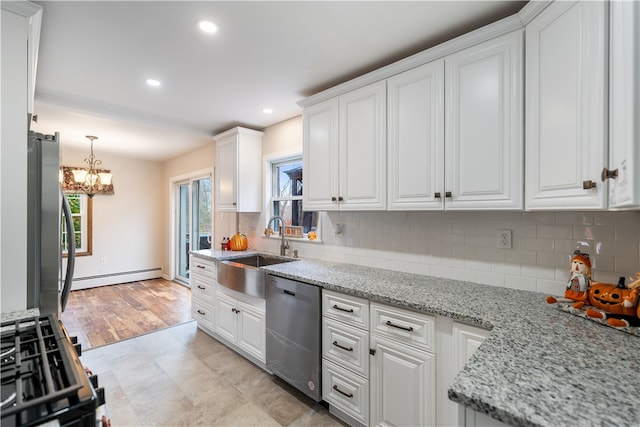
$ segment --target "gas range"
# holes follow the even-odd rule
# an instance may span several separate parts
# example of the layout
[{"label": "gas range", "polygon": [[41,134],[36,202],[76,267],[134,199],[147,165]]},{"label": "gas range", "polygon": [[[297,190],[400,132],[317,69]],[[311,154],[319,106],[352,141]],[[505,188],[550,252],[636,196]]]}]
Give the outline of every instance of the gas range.
[{"label": "gas range", "polygon": [[104,404],[104,390],[98,387],[97,376],[88,376],[79,359],[80,351],[79,345],[75,345],[60,322],[53,315],[39,316],[2,323],[0,327],[1,403],[1,423],[3,427],[24,426],[34,426],[49,422],[63,426],[96,426],[96,413],[98,406]]}]

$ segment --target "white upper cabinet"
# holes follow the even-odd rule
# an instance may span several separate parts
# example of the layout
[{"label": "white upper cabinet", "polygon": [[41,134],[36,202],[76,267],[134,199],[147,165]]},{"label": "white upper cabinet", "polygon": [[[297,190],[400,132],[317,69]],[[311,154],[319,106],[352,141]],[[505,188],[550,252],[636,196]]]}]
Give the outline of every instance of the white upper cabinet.
[{"label": "white upper cabinet", "polygon": [[303,204],[305,210],[382,210],[386,208],[386,85],[385,81],[369,85],[304,109],[304,132],[303,155],[305,182],[305,188],[303,192]]},{"label": "white upper cabinet", "polygon": [[234,212],[262,212],[263,191],[262,186],[262,132],[237,127],[214,137],[216,144],[216,178],[215,182],[216,194],[216,210]]},{"label": "white upper cabinet", "polygon": [[339,109],[340,117],[339,157],[340,161],[340,192],[338,196],[340,209],[347,210],[384,210],[386,206],[386,82],[382,81],[353,91],[341,96]]},{"label": "white upper cabinet", "polygon": [[518,30],[462,50],[445,58],[445,176],[444,197],[447,210],[486,209],[523,209],[523,96],[523,32]]},{"label": "white upper cabinet", "polygon": [[604,171],[602,179],[608,181],[608,195],[609,207],[615,209],[640,208],[640,202],[640,5],[639,1],[612,1],[610,5],[610,61],[609,146],[609,167]]},{"label": "white upper cabinet", "polygon": [[443,209],[444,165],[444,60],[438,60],[399,74],[387,79],[388,101],[388,195],[387,210],[408,210]]},{"label": "white upper cabinet", "polygon": [[337,196],[339,192],[338,179],[338,110],[339,104],[338,99],[334,98],[305,108],[303,112],[303,164],[304,178],[303,205],[305,211],[324,210],[337,210]]},{"label": "white upper cabinet", "polygon": [[606,193],[600,178],[603,167],[607,164],[607,21],[607,3],[597,1],[559,2],[553,3],[526,26],[526,209],[602,209],[606,207]]}]

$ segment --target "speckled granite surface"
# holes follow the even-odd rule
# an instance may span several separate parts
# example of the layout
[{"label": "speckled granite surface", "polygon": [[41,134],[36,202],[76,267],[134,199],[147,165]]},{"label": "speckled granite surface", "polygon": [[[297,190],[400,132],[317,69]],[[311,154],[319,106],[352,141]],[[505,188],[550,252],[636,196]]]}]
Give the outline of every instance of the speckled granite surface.
[{"label": "speckled granite surface", "polygon": [[32,309],[1,314],[0,322],[4,323],[4,322],[22,319],[30,317],[40,316],[40,310],[36,308]]},{"label": "speckled granite surface", "polygon": [[[445,316],[474,325],[492,329],[489,336],[455,379],[449,390],[450,399],[509,424],[517,426],[640,426],[640,338],[612,329],[564,312],[545,303],[543,294],[352,265],[308,260],[262,267],[272,274],[318,285],[325,288],[378,301]],[[219,250],[200,256],[216,259],[228,256]]]}]

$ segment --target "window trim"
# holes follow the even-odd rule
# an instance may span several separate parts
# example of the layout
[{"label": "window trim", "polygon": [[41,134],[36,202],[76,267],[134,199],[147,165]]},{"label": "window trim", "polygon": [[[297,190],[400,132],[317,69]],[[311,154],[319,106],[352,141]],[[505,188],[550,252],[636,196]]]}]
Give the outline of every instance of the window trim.
[{"label": "window trim", "polygon": [[[303,154],[299,151],[288,151],[269,154],[263,156],[264,194],[264,210],[265,214],[263,219],[265,231],[268,224],[269,219],[273,213],[273,192],[274,188],[273,175],[273,165],[276,163],[282,163],[290,161],[303,161]],[[316,230],[317,238],[314,240],[309,240],[305,234],[303,238],[296,238],[292,240],[296,242],[322,243],[321,222],[320,212],[316,212],[319,215]],[[263,238],[279,239],[282,237],[276,235],[268,236],[263,235]],[[284,198],[278,198],[278,200],[301,200],[293,197],[286,197]]]},{"label": "window trim", "polygon": [[[86,200],[80,204],[86,204],[85,214],[83,216],[81,210],[81,231],[83,224],[85,226],[84,235],[86,239],[86,244],[84,248],[76,248],[75,257],[88,256],[92,256],[92,224],[93,198],[81,193],[71,194],[71,193],[66,196],[78,196]],[[62,249],[62,257],[67,259],[68,255],[66,250]],[[61,227],[60,231],[61,237],[63,231]]]}]

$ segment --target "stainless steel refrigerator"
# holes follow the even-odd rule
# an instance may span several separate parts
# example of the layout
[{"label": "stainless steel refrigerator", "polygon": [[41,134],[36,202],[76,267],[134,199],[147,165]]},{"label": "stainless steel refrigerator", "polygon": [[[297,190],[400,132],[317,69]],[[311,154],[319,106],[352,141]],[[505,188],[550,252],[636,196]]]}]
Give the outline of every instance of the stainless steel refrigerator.
[{"label": "stainless steel refrigerator", "polygon": [[[60,314],[65,308],[71,288],[75,261],[75,245],[74,230],[68,201],[60,186],[60,161],[59,134],[46,135],[29,131],[28,144],[28,191],[27,298],[27,308],[39,308],[42,314]],[[61,222],[64,221],[67,234],[68,250],[66,268],[63,272],[61,236]]]}]

